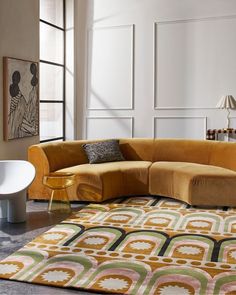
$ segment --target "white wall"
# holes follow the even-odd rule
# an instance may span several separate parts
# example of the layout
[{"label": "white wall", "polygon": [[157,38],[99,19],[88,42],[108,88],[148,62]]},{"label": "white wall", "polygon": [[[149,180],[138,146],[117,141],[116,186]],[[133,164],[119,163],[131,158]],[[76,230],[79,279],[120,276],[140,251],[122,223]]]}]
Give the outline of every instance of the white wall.
[{"label": "white wall", "polygon": [[87,55],[86,53],[87,49],[87,17],[89,16],[88,7],[88,0],[76,0],[74,10],[74,21],[75,33],[74,37],[75,47],[75,94],[76,99],[75,114],[75,138],[82,139],[80,138],[85,138],[85,132],[84,128],[86,119],[86,89],[87,67],[87,61],[86,63]]},{"label": "white wall", "polygon": [[65,75],[65,80],[66,112],[66,120],[65,124],[66,128],[65,132],[66,136],[66,140],[73,140],[75,137],[75,104],[76,106],[75,97],[75,70],[74,72],[75,64],[75,59],[74,54],[75,56],[74,47],[75,49],[74,40],[74,0],[66,0],[66,32],[65,36],[66,40],[66,51],[65,62],[66,66]]},{"label": "white wall", "polygon": [[5,159],[27,159],[27,149],[29,145],[39,142],[39,136],[34,137],[12,140],[8,142],[3,141],[3,83],[2,85],[3,77],[3,68],[2,57],[5,56],[35,61],[39,61],[39,4],[38,0],[1,0],[0,3],[0,160]]},{"label": "white wall", "polygon": [[[222,95],[231,94],[236,97],[236,61],[235,57],[236,47],[236,0],[230,0],[121,0],[78,0],[75,9],[76,25],[77,87],[77,115],[80,119],[77,123],[77,137],[109,137],[133,135],[135,137],[181,137],[204,138],[206,128],[226,128],[226,111],[215,109],[216,104]],[[231,119],[231,127],[236,127],[236,119]],[[236,118],[236,112],[232,111],[231,116]]]}]

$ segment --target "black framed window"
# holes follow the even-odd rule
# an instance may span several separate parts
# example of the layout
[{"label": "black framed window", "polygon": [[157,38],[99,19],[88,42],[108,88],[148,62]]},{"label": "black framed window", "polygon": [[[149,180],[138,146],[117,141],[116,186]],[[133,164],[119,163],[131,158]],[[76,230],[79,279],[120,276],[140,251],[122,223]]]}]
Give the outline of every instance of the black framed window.
[{"label": "black framed window", "polygon": [[65,0],[40,0],[40,142],[65,140]]}]

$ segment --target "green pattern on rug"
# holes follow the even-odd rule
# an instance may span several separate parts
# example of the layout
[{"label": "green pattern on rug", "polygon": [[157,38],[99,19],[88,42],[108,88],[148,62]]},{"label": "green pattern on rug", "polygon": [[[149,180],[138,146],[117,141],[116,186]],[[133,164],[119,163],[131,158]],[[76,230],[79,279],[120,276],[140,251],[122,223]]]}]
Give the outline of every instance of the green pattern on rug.
[{"label": "green pattern on rug", "polygon": [[176,294],[186,295],[195,294],[236,294],[236,208],[194,208],[186,204],[171,199],[147,196],[136,197],[121,198],[108,203],[88,205],[61,223],[55,226],[16,252],[0,262],[0,278],[70,288],[113,294]]}]

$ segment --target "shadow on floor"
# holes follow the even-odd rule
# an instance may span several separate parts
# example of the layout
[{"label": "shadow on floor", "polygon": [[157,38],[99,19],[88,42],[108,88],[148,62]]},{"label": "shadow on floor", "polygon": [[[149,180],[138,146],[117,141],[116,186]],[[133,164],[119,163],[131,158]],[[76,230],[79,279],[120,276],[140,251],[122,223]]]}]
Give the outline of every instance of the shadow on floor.
[{"label": "shadow on floor", "polygon": [[37,229],[43,228],[47,226],[55,225],[55,224],[60,222],[67,218],[71,214],[59,214],[61,215],[49,214],[48,212],[42,211],[38,211],[36,212],[28,212],[27,215],[27,221],[23,223],[16,223],[12,224],[7,222],[7,219],[0,219],[0,230],[5,233],[12,235],[19,235]]}]

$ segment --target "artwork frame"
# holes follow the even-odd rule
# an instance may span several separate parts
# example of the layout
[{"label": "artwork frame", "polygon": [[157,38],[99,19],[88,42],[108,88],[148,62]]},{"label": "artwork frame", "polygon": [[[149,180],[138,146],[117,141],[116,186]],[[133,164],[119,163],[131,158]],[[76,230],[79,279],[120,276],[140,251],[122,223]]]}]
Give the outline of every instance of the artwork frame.
[{"label": "artwork frame", "polygon": [[4,140],[7,141],[28,137],[37,136],[39,135],[39,64],[38,62],[16,58],[3,56],[3,112]]}]

